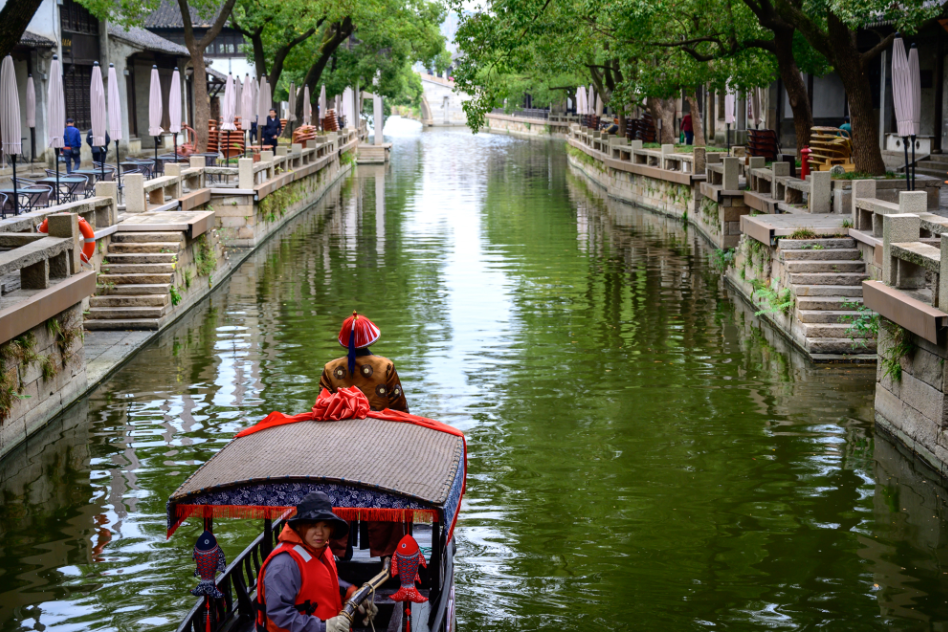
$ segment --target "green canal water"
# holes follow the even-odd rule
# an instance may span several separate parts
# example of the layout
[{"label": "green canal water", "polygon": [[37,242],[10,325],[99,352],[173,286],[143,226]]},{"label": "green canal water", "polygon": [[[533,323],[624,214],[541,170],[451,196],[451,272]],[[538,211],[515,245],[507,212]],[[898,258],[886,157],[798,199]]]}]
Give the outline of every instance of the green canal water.
[{"label": "green canal water", "polygon": [[[413,411],[456,425],[470,437],[469,489],[457,531],[457,616],[462,630],[944,630],[948,621],[947,489],[872,427],[872,370],[807,366],[724,285],[700,236],[680,223],[606,200],[568,166],[563,144],[453,131],[426,131],[394,118],[392,165],[363,169],[256,253],[205,303],[193,310],[73,409],[0,464],[0,626],[4,630],[171,630],[193,602],[191,548],[199,530],[193,523],[165,541],[165,500],[174,489],[241,429],[275,409],[294,414],[311,408],[323,363],[342,354],[334,340],[339,324],[354,308],[369,315],[383,330],[375,351],[395,359]],[[218,521],[217,530],[229,559],[238,554],[260,527],[255,521]]]}]

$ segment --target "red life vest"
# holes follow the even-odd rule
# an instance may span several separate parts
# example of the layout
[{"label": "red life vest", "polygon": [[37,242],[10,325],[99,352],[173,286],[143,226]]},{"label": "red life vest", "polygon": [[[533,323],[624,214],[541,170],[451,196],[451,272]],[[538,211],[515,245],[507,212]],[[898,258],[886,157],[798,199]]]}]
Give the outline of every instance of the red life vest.
[{"label": "red life vest", "polygon": [[296,561],[301,577],[301,586],[294,598],[295,607],[303,615],[315,616],[324,621],[337,616],[342,609],[342,603],[336,566],[329,547],[324,547],[319,555],[304,545],[297,533],[287,525],[279,536],[280,544],[268,557],[261,568],[258,579],[256,628],[258,632],[288,632],[271,622],[266,613],[265,576],[270,561],[278,554],[287,553]]}]

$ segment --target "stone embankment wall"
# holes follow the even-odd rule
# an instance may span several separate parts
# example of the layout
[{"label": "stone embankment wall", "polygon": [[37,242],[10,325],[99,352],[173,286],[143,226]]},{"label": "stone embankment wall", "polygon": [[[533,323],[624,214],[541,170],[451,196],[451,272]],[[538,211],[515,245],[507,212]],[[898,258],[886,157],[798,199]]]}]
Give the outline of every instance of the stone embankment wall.
[{"label": "stone embankment wall", "polygon": [[491,113],[486,116],[486,126],[483,130],[493,133],[506,134],[523,137],[552,138],[566,139],[569,134],[569,124],[575,120],[566,117],[547,119],[535,118],[512,115]]},{"label": "stone embankment wall", "polygon": [[878,351],[877,380],[875,398],[876,423],[878,428],[893,436],[934,468],[943,476],[948,476],[948,395],[948,371],[945,363],[948,358],[948,343],[943,339],[937,344],[915,335],[888,319],[880,318],[878,337]]},{"label": "stone embankment wall", "polygon": [[86,390],[85,364],[83,350],[82,307],[77,304],[10,340],[0,346],[0,454],[4,454],[46,423]]}]

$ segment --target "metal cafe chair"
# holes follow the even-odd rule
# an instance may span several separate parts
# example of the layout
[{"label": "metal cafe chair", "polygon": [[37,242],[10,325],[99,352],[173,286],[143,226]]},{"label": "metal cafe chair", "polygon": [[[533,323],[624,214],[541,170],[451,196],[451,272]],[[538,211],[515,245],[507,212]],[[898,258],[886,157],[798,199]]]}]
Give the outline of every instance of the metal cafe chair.
[{"label": "metal cafe chair", "polygon": [[43,191],[39,193],[28,193],[29,201],[27,208],[31,211],[40,208],[44,208],[48,207],[53,196],[54,187],[46,184],[32,184],[31,187],[38,190],[42,189]]},{"label": "metal cafe chair", "polygon": [[80,174],[71,174],[70,177],[76,179],[81,178],[81,181],[66,183],[60,186],[65,186],[65,199],[61,198],[62,201],[68,202],[77,201],[80,195],[84,195],[85,188],[88,182],[88,178]]},{"label": "metal cafe chair", "polygon": [[[105,163],[104,168],[105,174],[104,181],[114,181],[115,177],[116,167],[112,165]],[[95,169],[101,171],[103,167],[102,163],[98,162],[93,162]],[[100,180],[103,179],[101,176],[97,176]]]},{"label": "metal cafe chair", "polygon": [[13,206],[8,196],[4,193],[0,193],[0,216],[5,218],[7,213],[13,211]]}]

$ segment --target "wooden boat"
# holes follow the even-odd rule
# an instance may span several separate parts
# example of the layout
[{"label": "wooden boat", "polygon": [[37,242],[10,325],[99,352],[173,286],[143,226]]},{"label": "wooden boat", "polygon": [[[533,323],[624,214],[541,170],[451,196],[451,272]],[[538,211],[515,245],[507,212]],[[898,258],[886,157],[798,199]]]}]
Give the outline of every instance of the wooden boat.
[{"label": "wooden boat", "polygon": [[[168,499],[168,537],[179,529],[197,537],[204,528],[212,529],[214,518],[262,518],[262,533],[230,563],[217,580],[223,599],[199,599],[177,628],[179,632],[206,632],[208,611],[212,632],[251,632],[254,628],[256,583],[261,565],[275,546],[282,523],[309,492],[322,490],[331,497],[336,514],[349,521],[351,557],[337,562],[340,577],[359,586],[382,571],[382,560],[368,556],[367,520],[405,522],[425,554],[427,568],[419,568],[419,591],[429,602],[411,604],[411,629],[446,632],[455,630],[453,561],[455,552],[453,530],[464,492],[466,475],[466,444],[462,434],[430,420],[394,412],[394,420],[375,418],[285,422],[234,439],[183,483]],[[388,599],[398,588],[398,578],[391,578],[373,595],[380,612],[374,622],[375,630],[405,630],[404,605]],[[370,628],[353,627],[359,632]]]}]

